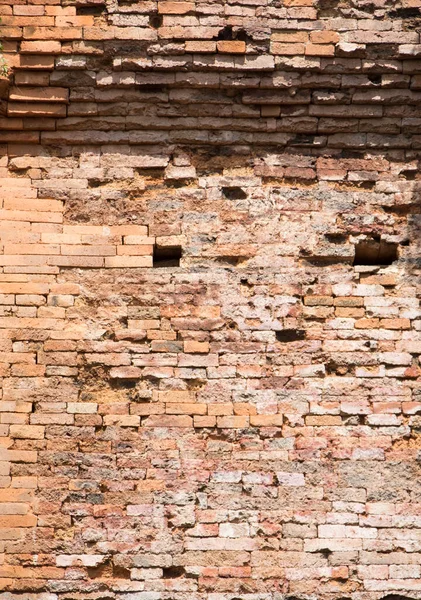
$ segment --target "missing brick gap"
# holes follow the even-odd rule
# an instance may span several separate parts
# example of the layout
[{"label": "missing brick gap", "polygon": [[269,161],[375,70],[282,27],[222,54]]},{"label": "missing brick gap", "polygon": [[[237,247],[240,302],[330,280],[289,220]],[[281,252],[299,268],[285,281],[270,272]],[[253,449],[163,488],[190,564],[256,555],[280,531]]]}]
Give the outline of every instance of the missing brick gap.
[{"label": "missing brick gap", "polygon": [[162,27],[163,21],[163,15],[162,15],[155,13],[151,15],[150,14],[149,20],[150,26],[155,29],[160,29],[158,28]]},{"label": "missing brick gap", "polygon": [[293,329],[284,329],[275,332],[276,340],[280,342],[286,343],[291,342],[304,340],[306,336],[305,330]]},{"label": "missing brick gap", "polygon": [[367,77],[370,82],[375,85],[381,85],[382,81],[382,76],[379,74],[368,74]]},{"label": "missing brick gap", "polygon": [[375,265],[386,266],[390,265],[398,259],[398,244],[387,242],[378,237],[372,237],[359,241],[355,246],[355,255],[353,265],[356,266],[371,266]]},{"label": "missing brick gap", "polygon": [[100,16],[105,10],[105,6],[97,5],[85,5],[87,6],[82,6],[76,7],[76,15],[79,16]]},{"label": "missing brick gap", "polygon": [[176,267],[180,266],[180,261],[182,257],[182,250],[181,246],[163,246],[155,245],[153,253],[153,267],[157,268],[170,267]]},{"label": "missing brick gap", "polygon": [[216,38],[218,40],[222,40],[227,41],[225,40],[231,41],[235,39],[235,37],[233,33],[233,28],[231,25],[227,25],[222,29],[218,32],[218,34]]},{"label": "missing brick gap", "polygon": [[173,567],[164,568],[163,571],[163,578],[166,579],[173,579],[183,577],[185,574],[185,570],[183,567],[171,566]]},{"label": "missing brick gap", "polygon": [[232,200],[237,200],[246,199],[247,197],[247,193],[240,187],[223,187],[222,189],[222,193],[227,199]]}]

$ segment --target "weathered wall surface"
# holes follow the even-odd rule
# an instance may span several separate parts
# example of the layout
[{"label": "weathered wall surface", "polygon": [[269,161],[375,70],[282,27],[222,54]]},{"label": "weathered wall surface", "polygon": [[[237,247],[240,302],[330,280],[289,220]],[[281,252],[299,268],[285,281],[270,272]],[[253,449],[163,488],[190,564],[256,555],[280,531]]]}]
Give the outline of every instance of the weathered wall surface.
[{"label": "weathered wall surface", "polygon": [[421,598],[420,364],[421,340],[419,260],[421,112],[421,15],[418,0],[198,0],[194,1],[0,0],[1,36],[11,73],[9,88],[1,82],[0,131],[0,600],[286,600],[376,600],[401,597]]}]

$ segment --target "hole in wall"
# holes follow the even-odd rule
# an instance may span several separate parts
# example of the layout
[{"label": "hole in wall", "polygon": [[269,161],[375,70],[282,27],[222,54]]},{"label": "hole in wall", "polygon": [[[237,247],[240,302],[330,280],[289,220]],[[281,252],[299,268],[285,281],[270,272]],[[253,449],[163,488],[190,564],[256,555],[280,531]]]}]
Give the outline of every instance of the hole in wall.
[{"label": "hole in wall", "polygon": [[275,332],[276,338],[277,341],[286,343],[289,342],[299,341],[305,339],[306,335],[305,330],[293,329],[286,329],[280,330]]},{"label": "hole in wall", "polygon": [[236,39],[242,41],[247,42],[249,42],[253,39],[247,34],[246,30],[242,29],[239,29],[236,33]]},{"label": "hole in wall", "polygon": [[418,172],[416,169],[408,169],[400,172],[400,174],[404,179],[409,180],[415,180],[417,176]]},{"label": "hole in wall", "polygon": [[363,152],[354,150],[344,149],[343,149],[340,154],[341,158],[350,159],[356,159],[361,158],[364,156]]},{"label": "hole in wall", "polygon": [[[165,86],[159,85],[143,84],[141,81],[138,85],[140,92],[159,94],[167,93],[169,89]],[[151,177],[155,174],[151,169]]]},{"label": "hole in wall", "polygon": [[110,381],[110,385],[111,389],[132,389],[136,388],[137,380],[133,379],[113,379]]},{"label": "hole in wall", "polygon": [[105,6],[97,6],[95,5],[91,6],[87,5],[89,6],[84,6],[76,7],[76,15],[79,16],[100,16],[105,10]]},{"label": "hole in wall", "polygon": [[355,245],[355,256],[353,264],[355,266],[362,266],[381,265],[386,266],[391,264],[398,259],[398,244],[386,242],[380,239],[372,238],[367,239],[359,242]]},{"label": "hole in wall", "polygon": [[130,579],[130,569],[127,569],[123,567],[114,565],[113,568],[113,577],[120,579]]},{"label": "hole in wall", "polygon": [[173,567],[164,568],[163,571],[163,578],[166,579],[170,579],[177,578],[181,577],[185,575],[185,570],[183,567],[171,566]]},{"label": "hole in wall", "polygon": [[316,135],[302,133],[300,134],[296,134],[294,138],[290,141],[290,144],[294,146],[296,145],[301,146],[308,146],[306,145],[312,146],[314,145],[316,137]]},{"label": "hole in wall", "polygon": [[344,234],[338,233],[328,233],[324,236],[329,243],[339,244],[343,244],[347,243],[348,239],[348,236]]},{"label": "hole in wall", "polygon": [[376,85],[381,85],[382,81],[382,76],[379,74],[368,74],[367,76],[370,82]]},{"label": "hole in wall", "polygon": [[228,25],[219,31],[216,39],[219,40],[230,41],[234,40],[233,30],[233,26]]},{"label": "hole in wall", "polygon": [[222,187],[222,192],[225,197],[230,200],[235,200],[246,199],[247,197],[247,193],[240,187]]},{"label": "hole in wall", "polygon": [[157,268],[168,267],[176,267],[180,266],[180,260],[182,256],[182,250],[181,246],[163,246],[155,245],[153,253],[153,267]]},{"label": "hole in wall", "polygon": [[413,598],[408,597],[410,596],[406,596],[399,594],[389,594],[387,595],[382,597],[382,600],[413,600]]},{"label": "hole in wall", "polygon": [[338,5],[340,4],[340,0],[319,0],[318,7],[318,14],[319,18],[323,18],[337,16]]},{"label": "hole in wall", "polygon": [[411,19],[421,17],[421,12],[419,8],[415,7],[410,7],[406,8],[400,8],[393,10],[388,13],[389,17],[393,18],[404,19]]},{"label": "hole in wall", "polygon": [[158,29],[162,26],[163,22],[163,15],[157,14],[152,14],[149,19],[150,26],[155,29]]}]

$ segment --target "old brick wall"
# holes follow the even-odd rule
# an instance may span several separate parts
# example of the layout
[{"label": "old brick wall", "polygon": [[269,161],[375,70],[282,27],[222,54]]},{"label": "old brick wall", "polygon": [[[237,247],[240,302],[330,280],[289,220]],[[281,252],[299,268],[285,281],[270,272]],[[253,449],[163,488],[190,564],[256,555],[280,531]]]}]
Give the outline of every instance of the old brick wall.
[{"label": "old brick wall", "polygon": [[421,87],[421,0],[0,0],[0,37],[11,73],[0,85],[0,600],[367,600],[421,598],[421,414],[420,209]]}]

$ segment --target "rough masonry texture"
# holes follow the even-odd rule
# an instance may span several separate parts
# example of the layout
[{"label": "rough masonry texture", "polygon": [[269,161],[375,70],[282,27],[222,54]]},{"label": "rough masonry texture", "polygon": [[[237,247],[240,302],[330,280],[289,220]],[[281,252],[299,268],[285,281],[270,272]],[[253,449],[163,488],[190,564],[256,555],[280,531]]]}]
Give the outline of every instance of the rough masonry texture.
[{"label": "rough masonry texture", "polygon": [[421,0],[0,0],[0,35],[11,76],[0,80],[0,600],[395,600],[421,597],[421,323],[420,301]]}]

